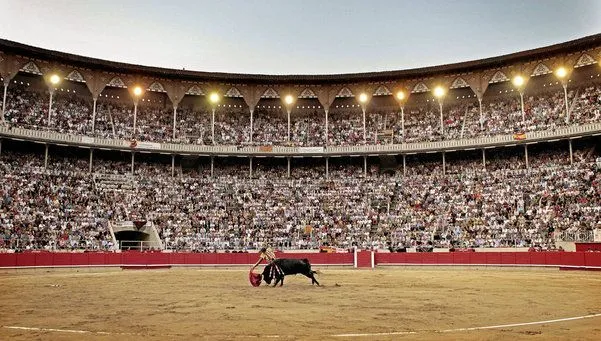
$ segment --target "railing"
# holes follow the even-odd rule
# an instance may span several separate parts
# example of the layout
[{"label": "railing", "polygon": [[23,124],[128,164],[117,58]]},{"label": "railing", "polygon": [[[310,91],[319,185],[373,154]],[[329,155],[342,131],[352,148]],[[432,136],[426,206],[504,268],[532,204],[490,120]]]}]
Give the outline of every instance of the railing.
[{"label": "railing", "polygon": [[[601,134],[601,123],[591,123],[589,124],[563,127],[552,130],[530,132],[526,133],[526,139],[517,142],[511,134],[486,137],[401,144],[342,146],[312,147],[299,147],[277,146],[266,148],[259,146],[247,146],[241,147],[230,145],[219,145],[215,146],[171,143],[152,144],[152,148],[141,143],[133,149],[177,154],[216,155],[316,155],[320,156],[339,155],[394,153],[412,153],[436,151],[449,151],[459,149],[478,148],[544,141],[548,140]],[[0,136],[24,139],[42,142],[69,144],[73,145],[125,150],[132,150],[131,141],[66,134],[50,131],[35,130],[20,128],[11,128],[4,126],[0,126]]]},{"label": "railing", "polygon": [[574,232],[564,231],[560,233],[555,236],[555,239],[559,241],[570,242],[590,242],[594,241],[594,233],[591,229],[590,231],[582,231]]},{"label": "railing", "polygon": [[153,250],[159,250],[161,249],[157,246],[155,242],[151,241],[130,241],[123,240],[119,241],[119,249],[122,250],[134,250],[138,251]]},{"label": "railing", "polygon": [[111,243],[108,243],[103,247],[100,242],[89,243],[89,240],[85,240],[74,242],[69,240],[65,241],[61,241],[56,239],[44,239],[24,237],[12,237],[10,238],[0,238],[0,253],[7,250],[19,251],[28,250],[61,251],[86,250],[92,250],[96,251],[101,250],[107,251],[113,249]]}]

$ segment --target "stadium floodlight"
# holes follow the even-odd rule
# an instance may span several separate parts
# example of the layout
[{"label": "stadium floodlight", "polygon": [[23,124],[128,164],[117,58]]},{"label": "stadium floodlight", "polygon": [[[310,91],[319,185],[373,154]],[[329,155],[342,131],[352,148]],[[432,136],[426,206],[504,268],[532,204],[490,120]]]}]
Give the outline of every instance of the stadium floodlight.
[{"label": "stadium floodlight", "polygon": [[567,76],[567,71],[565,67],[559,67],[555,72],[555,74],[558,78],[563,79]]},{"label": "stadium floodlight", "polygon": [[51,84],[56,85],[60,82],[60,77],[58,75],[54,74],[50,77],[50,80]]},{"label": "stadium floodlight", "polygon": [[294,99],[292,95],[286,95],[284,100],[287,105],[291,105],[294,101]]},{"label": "stadium floodlight", "polygon": [[363,103],[363,104],[367,102],[368,98],[368,97],[365,93],[361,93],[359,96],[359,102]]},{"label": "stadium floodlight", "polygon": [[439,99],[442,98],[445,94],[445,90],[440,86],[436,86],[434,90],[434,96]]},{"label": "stadium floodlight", "polygon": [[140,86],[136,86],[133,90],[134,95],[136,96],[140,96],[142,93],[142,88]]},{"label": "stadium floodlight", "polygon": [[213,92],[212,94],[211,92],[209,99],[211,103],[215,104],[219,102],[220,98],[219,94],[215,92]]},{"label": "stadium floodlight", "polygon": [[525,82],[524,78],[520,75],[518,75],[514,77],[512,81],[513,85],[519,88],[523,86]]},{"label": "stadium floodlight", "polygon": [[396,95],[397,99],[402,101],[403,100],[405,99],[405,93],[402,91],[398,91]]}]

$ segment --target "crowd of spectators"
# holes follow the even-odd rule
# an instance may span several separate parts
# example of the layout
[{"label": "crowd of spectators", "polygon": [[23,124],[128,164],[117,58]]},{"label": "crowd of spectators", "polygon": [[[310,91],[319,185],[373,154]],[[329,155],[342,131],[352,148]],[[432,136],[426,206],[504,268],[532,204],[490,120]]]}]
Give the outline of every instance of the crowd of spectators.
[{"label": "crowd of spectators", "polygon": [[[485,172],[480,160],[462,160],[449,164],[447,174],[440,173],[440,164],[433,162],[417,162],[410,166],[405,177],[400,170],[392,173],[380,172],[377,166],[370,166],[366,177],[361,166],[342,163],[331,166],[328,179],[321,168],[309,164],[294,170],[290,179],[281,166],[260,165],[256,177],[251,178],[235,164],[220,166],[211,179],[202,171],[185,173],[181,169],[172,178],[170,165],[148,161],[137,163],[133,176],[128,162],[95,160],[94,175],[89,175],[85,159],[52,158],[45,169],[42,155],[2,151],[0,162],[0,248],[17,247],[24,249],[111,249],[114,242],[107,226],[113,222],[141,219],[151,221],[167,248],[177,250],[244,250],[268,244],[281,248],[316,248],[323,245],[345,248],[356,246],[363,248],[414,247],[431,244],[435,247],[501,247],[552,246],[554,233],[583,231],[601,227],[601,168],[591,150],[578,152],[572,165],[564,153],[552,150],[539,154],[527,170],[519,156],[500,153],[497,158],[490,157]],[[115,174],[120,184],[103,188],[98,182],[101,174]]]},{"label": "crowd of spectators", "polygon": [[[48,129],[64,133],[142,141],[229,145],[274,145],[323,146],[326,142],[325,122],[323,113],[315,112],[292,113],[289,140],[287,116],[284,108],[273,106],[269,108],[258,107],[254,110],[252,140],[249,109],[242,106],[217,107],[214,125],[214,139],[210,109],[179,107],[176,122],[175,138],[173,132],[173,109],[162,107],[156,103],[140,103],[137,110],[135,134],[133,130],[134,110],[133,103],[99,99],[95,120],[92,126],[92,102],[74,93],[59,92],[55,93],[50,122],[47,122],[48,104],[48,93],[25,86],[16,84],[9,87],[5,119],[8,125],[36,129]],[[364,140],[362,114],[360,108],[332,109],[329,116],[327,141],[329,145],[351,145],[422,142],[530,132],[544,130],[552,130],[567,124],[578,125],[601,121],[601,86],[594,84],[587,84],[568,92],[569,123],[566,116],[563,90],[555,88],[545,92],[524,96],[524,116],[521,110],[520,97],[515,93],[483,100],[482,115],[477,101],[457,101],[443,106],[442,128],[438,103],[433,101],[405,108],[404,127],[399,111],[383,112],[368,108]]]}]

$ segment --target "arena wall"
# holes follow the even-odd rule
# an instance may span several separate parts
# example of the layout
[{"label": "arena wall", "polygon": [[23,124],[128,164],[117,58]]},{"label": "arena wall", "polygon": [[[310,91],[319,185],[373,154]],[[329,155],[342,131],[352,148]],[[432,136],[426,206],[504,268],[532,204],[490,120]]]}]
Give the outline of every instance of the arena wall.
[{"label": "arena wall", "polygon": [[[601,269],[601,252],[472,252],[426,253],[373,253],[365,251],[357,253],[357,262],[353,253],[300,253],[280,254],[279,257],[298,258],[307,258],[312,264],[320,266],[355,266],[367,268],[374,266],[392,266],[396,265],[409,266],[455,265],[468,266],[505,266],[548,267]],[[28,268],[75,267],[119,267],[123,266],[134,267],[183,266],[249,266],[257,260],[257,254],[251,253],[171,253],[151,252],[147,253],[133,252],[114,253],[96,252],[85,253],[65,252],[27,252],[23,253],[6,253],[0,254],[0,268]]]}]

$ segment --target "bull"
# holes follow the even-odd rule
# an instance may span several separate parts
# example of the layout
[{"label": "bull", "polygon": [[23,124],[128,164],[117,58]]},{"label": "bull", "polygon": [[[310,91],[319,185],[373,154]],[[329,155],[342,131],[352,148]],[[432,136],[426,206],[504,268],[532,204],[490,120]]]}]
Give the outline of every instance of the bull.
[{"label": "bull", "polygon": [[316,272],[311,269],[311,265],[306,257],[305,259],[277,259],[265,266],[262,275],[264,281],[269,285],[275,278],[274,287],[279,283],[281,287],[284,282],[284,277],[288,275],[302,274],[312,280],[312,285],[316,284],[319,286],[319,282],[315,279],[314,275]]}]

